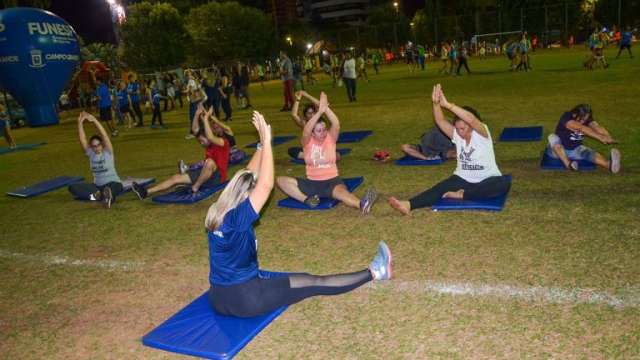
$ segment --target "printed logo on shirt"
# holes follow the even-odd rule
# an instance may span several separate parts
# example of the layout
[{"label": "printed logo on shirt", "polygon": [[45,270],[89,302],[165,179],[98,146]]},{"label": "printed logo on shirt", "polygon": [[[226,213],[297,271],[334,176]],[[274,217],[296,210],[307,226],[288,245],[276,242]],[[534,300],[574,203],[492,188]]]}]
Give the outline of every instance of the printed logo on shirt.
[{"label": "printed logo on shirt", "polygon": [[322,147],[314,144],[312,144],[311,151],[311,159],[313,163],[312,167],[321,168],[329,168],[330,166],[327,162],[327,160]]},{"label": "printed logo on shirt", "polygon": [[475,151],[475,148],[471,147],[469,151],[467,152],[464,151],[464,148],[461,148],[460,155],[459,153],[458,157],[461,163],[461,169],[464,170],[480,171],[485,169],[485,167],[481,165],[477,164],[472,164],[473,162],[472,155]]},{"label": "printed logo on shirt", "polygon": [[572,141],[582,141],[584,137],[584,135],[583,133],[578,131],[579,132],[571,132],[569,139]]},{"label": "printed logo on shirt", "polygon": [[215,237],[216,236],[221,238],[225,238],[224,237],[223,233],[219,230],[215,230],[213,233]]}]

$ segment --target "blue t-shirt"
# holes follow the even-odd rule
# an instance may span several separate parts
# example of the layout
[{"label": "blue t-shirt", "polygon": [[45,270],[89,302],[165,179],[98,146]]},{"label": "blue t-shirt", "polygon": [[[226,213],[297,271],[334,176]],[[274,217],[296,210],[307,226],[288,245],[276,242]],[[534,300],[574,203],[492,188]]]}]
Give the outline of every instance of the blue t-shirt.
[{"label": "blue t-shirt", "polygon": [[97,95],[99,98],[99,107],[102,108],[106,108],[111,107],[112,102],[111,101],[111,94],[106,84],[102,83],[98,86],[96,93],[97,91]]},{"label": "blue t-shirt", "polygon": [[[582,132],[578,131],[574,131],[567,128],[566,125],[568,121],[574,120],[571,112],[565,112],[560,119],[555,131],[555,134],[560,138],[562,145],[565,149],[572,150],[576,148],[582,144],[584,136]],[[589,119],[582,125],[587,126],[592,122],[592,119]]]},{"label": "blue t-shirt", "polygon": [[117,96],[119,105],[121,108],[124,107],[128,106],[129,102],[127,90],[125,89],[124,89],[117,92]]},{"label": "blue t-shirt", "polygon": [[138,83],[132,82],[127,85],[127,92],[128,94],[131,98],[131,102],[133,103],[137,103],[140,101],[139,94],[139,87]]},{"label": "blue t-shirt", "polygon": [[630,31],[626,31],[621,34],[621,40],[620,44],[623,45],[628,46],[626,45],[631,45],[632,39],[632,34]]},{"label": "blue t-shirt", "polygon": [[152,92],[152,101],[154,106],[160,106],[160,101],[162,97],[157,89],[153,89]]},{"label": "blue t-shirt", "polygon": [[243,283],[258,276],[257,245],[253,224],[259,217],[251,205],[249,197],[226,214],[221,225],[214,231],[208,231],[210,267],[209,281],[211,285],[222,286],[228,286]]}]

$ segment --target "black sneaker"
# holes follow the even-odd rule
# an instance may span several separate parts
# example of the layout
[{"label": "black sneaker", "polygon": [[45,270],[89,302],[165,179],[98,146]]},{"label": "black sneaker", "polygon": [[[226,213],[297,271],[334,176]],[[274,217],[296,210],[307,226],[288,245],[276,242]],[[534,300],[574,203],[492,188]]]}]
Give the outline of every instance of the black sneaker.
[{"label": "black sneaker", "polygon": [[105,187],[102,192],[102,198],[101,200],[106,209],[110,209],[111,206],[113,201],[113,195],[111,190],[109,187]]},{"label": "black sneaker", "polygon": [[320,197],[319,199],[318,195],[312,195],[314,196],[309,196],[305,199],[304,204],[310,207],[310,208],[314,208],[318,206],[320,202]]},{"label": "black sneaker", "polygon": [[147,196],[147,190],[141,185],[135,182],[133,182],[132,185],[132,191],[137,195],[140,200],[144,200]]}]

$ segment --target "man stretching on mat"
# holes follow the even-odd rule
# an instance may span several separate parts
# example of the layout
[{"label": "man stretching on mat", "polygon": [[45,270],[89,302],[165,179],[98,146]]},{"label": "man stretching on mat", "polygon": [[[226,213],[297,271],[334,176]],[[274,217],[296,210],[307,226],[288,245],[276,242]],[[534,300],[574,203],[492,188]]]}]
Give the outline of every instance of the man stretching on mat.
[{"label": "man stretching on mat", "polygon": [[[301,142],[303,146],[304,158],[306,165],[306,178],[298,178],[282,176],[277,178],[278,187],[287,195],[313,208],[319,204],[321,197],[336,199],[351,207],[358,208],[365,214],[369,213],[377,197],[376,191],[369,187],[361,201],[349,191],[338,175],[338,169],[336,165],[336,142],[338,138],[340,129],[340,123],[338,118],[328,106],[326,93],[322,92],[320,98],[317,112],[304,125]],[[321,119],[325,113],[330,125],[325,119]]]},{"label": "man stretching on mat", "polygon": [[[213,131],[207,119],[210,117],[213,111],[212,106],[207,113],[201,103],[197,108],[192,125],[192,133],[196,139],[205,149],[205,158],[203,166],[201,168],[189,170],[186,174],[179,173],[160,183],[147,189],[143,186],[134,182],[132,188],[141,201],[147,197],[147,196],[164,191],[179,185],[190,185],[192,193],[196,194],[202,186],[213,186],[226,181],[230,147],[230,143],[224,136],[224,130],[219,126],[215,126]],[[202,122],[203,128],[199,127]]]},{"label": "man stretching on mat", "polygon": [[575,171],[579,170],[579,161],[584,160],[592,162],[601,167],[607,169],[612,173],[618,173],[621,168],[621,154],[618,149],[612,148],[610,152],[610,160],[600,154],[582,144],[585,135],[593,138],[605,144],[613,144],[617,143],[605,128],[599,125],[593,118],[591,106],[587,104],[580,104],[562,115],[556,127],[555,133],[549,135],[548,139],[549,143],[545,150],[546,154],[555,159],[560,159],[566,168]]},{"label": "man stretching on mat", "polygon": [[[306,123],[310,120],[317,111],[317,107],[319,106],[319,100],[307,93],[307,92],[303,90],[296,92],[295,97],[294,106],[293,104],[291,115],[296,124],[302,129],[304,128]],[[292,158],[304,160],[304,153],[302,147],[292,147],[288,149],[288,153]],[[303,97],[310,101],[310,103],[305,104],[303,108],[302,117],[298,114],[300,102]],[[339,152],[336,152],[336,161],[340,160],[341,156]],[[328,111],[332,111],[329,106],[328,107]]]},{"label": "man stretching on mat", "polygon": [[455,145],[451,141],[451,139],[444,134],[441,129],[434,125],[431,129],[421,136],[420,144],[401,144],[401,150],[406,154],[417,159],[426,160],[452,159],[456,157]]},{"label": "man stretching on mat", "polygon": [[321,276],[299,273],[269,279],[259,277],[259,267],[257,259],[257,242],[253,225],[259,218],[259,213],[269,198],[274,184],[274,171],[271,128],[260,113],[253,112],[253,124],[258,130],[261,143],[247,167],[237,172],[223,191],[218,200],[209,208],[205,222],[208,237],[210,266],[209,279],[210,284],[209,303],[216,312],[223,315],[242,317],[253,317],[267,313],[286,305],[291,305],[309,297],[321,295],[337,295],[351,291],[372,280],[389,280],[392,275],[392,255],[388,247],[384,242],[380,242],[377,254],[368,268],[352,273]]},{"label": "man stretching on mat", "polygon": [[[456,146],[457,160],[457,168],[453,175],[420,194],[406,201],[391,197],[387,200],[393,208],[405,215],[409,215],[411,210],[433,206],[440,198],[449,198],[469,200],[480,200],[499,196],[508,192],[511,184],[508,178],[502,175],[496,164],[492,140],[487,126],[481,122],[476,111],[470,107],[460,107],[447,101],[439,83],[432,90],[433,113],[435,122],[445,135],[449,137]],[[446,120],[442,108],[446,109],[454,114],[453,124]]]},{"label": "man stretching on mat", "polygon": [[[78,118],[78,132],[80,144],[84,153],[89,157],[91,170],[94,176],[94,183],[79,183],[73,184],[68,187],[68,191],[77,199],[94,201],[101,201],[106,208],[110,208],[115,199],[123,191],[123,186],[115,168],[113,146],[106,131],[100,122],[92,115],[83,111]],[[100,135],[92,135],[88,142],[86,136],[83,126],[83,121],[90,121],[98,130]]]}]

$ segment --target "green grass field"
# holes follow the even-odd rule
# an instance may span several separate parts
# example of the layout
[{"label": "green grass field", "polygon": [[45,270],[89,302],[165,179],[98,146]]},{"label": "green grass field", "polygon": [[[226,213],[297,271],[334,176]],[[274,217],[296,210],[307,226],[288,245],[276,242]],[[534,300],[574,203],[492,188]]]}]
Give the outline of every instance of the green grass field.
[{"label": "green grass field", "polygon": [[[303,212],[277,208],[274,203],[285,196],[275,189],[257,229],[260,267],[273,270],[324,273],[355,271],[367,266],[379,240],[385,240],[394,252],[395,278],[390,282],[366,286],[343,296],[310,299],[293,306],[256,337],[237,357],[241,359],[289,358],[293,359],[560,358],[640,358],[640,175],[639,59],[622,58],[606,70],[584,71],[581,65],[586,52],[581,49],[540,52],[532,55],[532,73],[510,73],[505,58],[470,59],[473,76],[450,77],[436,74],[440,63],[429,63],[427,71],[410,76],[405,65],[385,66],[377,77],[370,69],[371,83],[358,82],[358,103],[348,104],[344,88],[332,88],[326,77],[307,91],[316,95],[324,89],[345,130],[372,129],[374,134],[361,143],[350,144],[354,151],[338,164],[342,177],[365,176],[365,184],[355,192],[361,196],[367,186],[374,185],[382,195],[369,217],[341,205],[327,212]],[[208,288],[208,252],[202,223],[211,200],[188,206],[160,206],[126,194],[108,211],[95,204],[74,201],[64,189],[27,200],[0,196],[0,359],[96,359],[173,358],[177,356],[142,346],[139,338]],[[453,173],[454,161],[437,167],[398,167],[369,160],[376,149],[388,149],[398,158],[400,143],[414,143],[432,122],[430,88],[439,81],[451,102],[477,108],[496,140],[504,126],[544,124],[546,138],[563,112],[584,101],[593,105],[595,118],[619,140],[623,163],[623,173],[613,176],[602,170],[584,173],[540,171],[539,158],[546,142],[494,144],[501,172],[514,175],[513,186],[504,211],[497,213],[471,212],[439,213],[423,209],[403,218],[386,204],[386,195],[408,198]],[[61,174],[91,177],[87,161],[78,144],[74,114],[67,114],[58,127],[15,130],[17,143],[47,141],[47,146],[0,156],[0,188],[3,192]],[[203,152],[194,141],[183,140],[188,128],[186,109],[163,114],[170,130],[134,129],[122,132],[114,141],[117,171],[123,176],[152,176],[162,180],[176,171],[176,160],[198,161]],[[274,82],[252,88],[253,105],[265,115],[276,135],[299,133],[288,114],[277,112],[282,105],[281,84]],[[257,139],[247,111],[235,111],[232,125],[242,146]],[[304,167],[289,164],[286,150],[293,142],[275,147],[276,175],[303,175]],[[610,147],[588,140],[586,144],[607,155]]]}]

